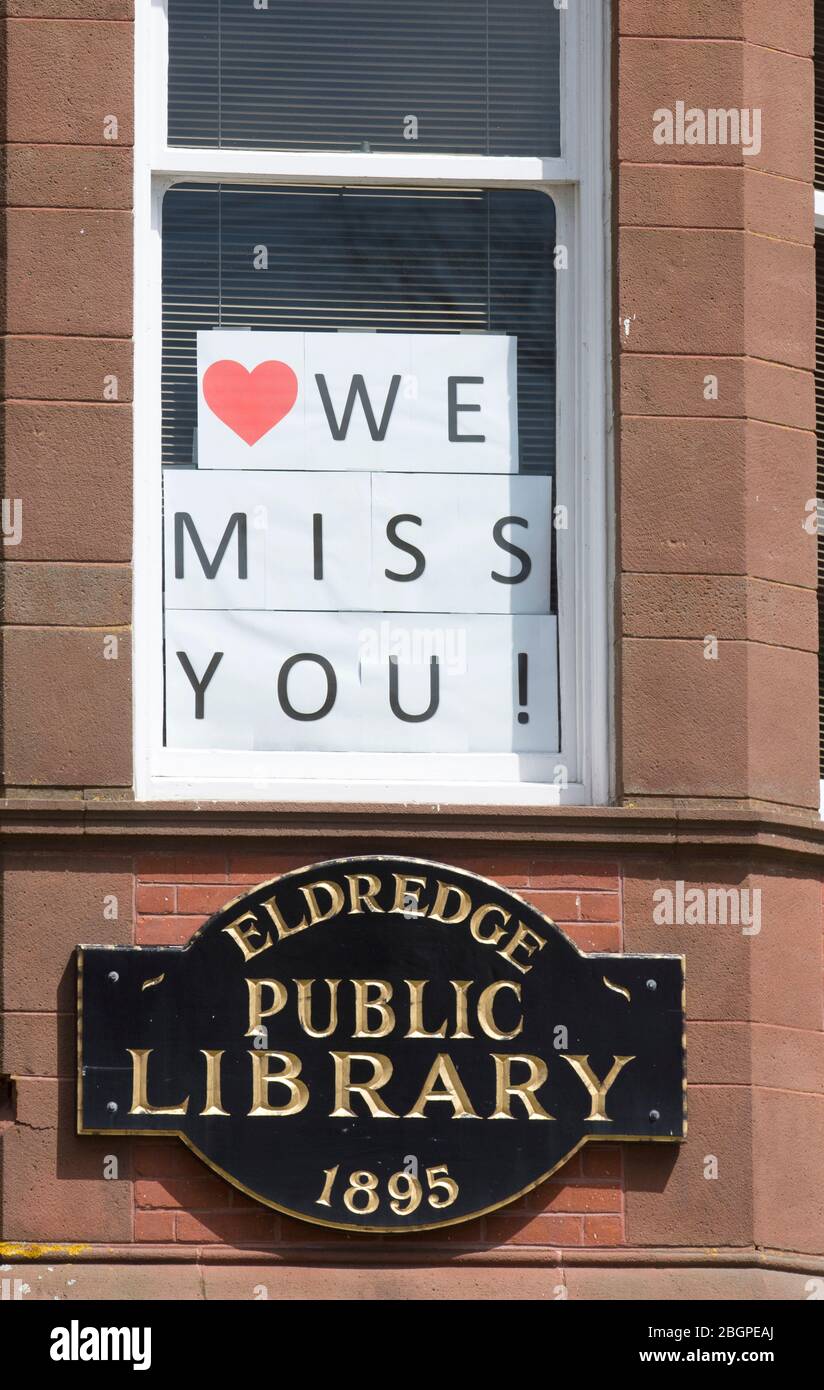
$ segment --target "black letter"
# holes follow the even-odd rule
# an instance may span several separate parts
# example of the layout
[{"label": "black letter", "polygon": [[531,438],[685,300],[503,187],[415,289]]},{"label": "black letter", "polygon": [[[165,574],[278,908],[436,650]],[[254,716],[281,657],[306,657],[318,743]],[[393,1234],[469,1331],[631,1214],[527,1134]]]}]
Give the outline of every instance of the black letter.
[{"label": "black letter", "polygon": [[522,563],[522,569],[518,574],[511,577],[500,575],[493,570],[491,574],[492,579],[503,584],[514,584],[522,582],[528,578],[532,568],[532,562],[530,556],[522,549],[506,539],[503,534],[503,527],[509,524],[522,526],[528,529],[529,522],[524,518],[516,516],[500,518],[495,524],[493,530],[493,537],[496,543],[503,549],[520,559]]},{"label": "black letter", "polygon": [[195,718],[199,720],[204,719],[205,693],[223,657],[223,652],[216,652],[211,659],[202,679],[198,680],[186,652],[178,651],[177,656],[186,674],[195,693]]},{"label": "black letter", "polygon": [[[307,722],[321,719],[329,713],[335,703],[337,692],[337,683],[334,670],[330,662],[321,655],[310,653],[300,653],[289,658],[283,665],[279,674],[277,688],[278,698],[282,709],[289,717],[297,721]],[[313,661],[321,667],[327,677],[327,696],[318,711],[305,713],[295,709],[288,697],[288,678],[294,666],[303,661]]]},{"label": "black letter", "polygon": [[323,579],[323,515],[315,513],[313,517],[314,574],[314,578],[317,582]]},{"label": "black letter", "polygon": [[457,398],[457,389],[459,385],[468,384],[484,384],[484,377],[448,377],[448,432],[449,442],[485,443],[486,435],[459,435],[457,431],[458,425],[458,412],[480,412],[482,408],[480,404],[459,404]]},{"label": "black letter", "polygon": [[190,514],[186,512],[175,513],[175,578],[180,579],[184,578],[184,553],[183,549],[184,527],[188,531],[206,577],[211,580],[215,578],[228,546],[234,527],[238,527],[238,578],[245,580],[247,576],[247,523],[245,513],[236,513],[231,516],[212,562],[208,558]]},{"label": "black letter", "polygon": [[430,701],[428,707],[423,713],[414,715],[404,712],[400,705],[398,695],[398,658],[390,655],[390,707],[394,715],[401,721],[411,723],[419,723],[427,721],[437,712],[439,705],[439,659],[433,655],[430,659]]},{"label": "black letter", "polygon": [[351,420],[355,399],[360,397],[369,430],[373,440],[380,442],[384,441],[401,381],[401,375],[393,376],[380,425],[377,424],[366,388],[364,377],[359,374],[353,376],[341,423],[337,422],[324,375],[317,374],[315,377],[333,440],[340,441],[346,439]]},{"label": "black letter", "polygon": [[386,531],[387,537],[391,543],[415,558],[415,565],[412,571],[402,574],[386,569],[385,576],[398,582],[409,582],[418,579],[425,570],[425,558],[422,552],[410,542],[405,541],[397,535],[397,528],[400,523],[407,521],[422,526],[421,518],[412,514],[400,514],[391,518],[387,524]]}]

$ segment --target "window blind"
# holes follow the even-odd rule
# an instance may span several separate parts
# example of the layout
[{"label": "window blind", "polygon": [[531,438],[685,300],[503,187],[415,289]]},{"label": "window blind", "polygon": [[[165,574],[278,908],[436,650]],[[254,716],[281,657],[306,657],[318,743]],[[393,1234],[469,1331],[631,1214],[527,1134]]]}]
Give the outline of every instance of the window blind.
[{"label": "window blind", "polygon": [[307,0],[267,0],[266,8],[256,8],[250,0],[169,0],[169,144],[200,147],[442,152],[552,157],[560,155],[560,13],[550,0]]},{"label": "window blind", "polygon": [[520,469],[528,473],[553,471],[555,455],[555,210],[551,199],[536,190],[442,190],[259,186],[177,185],[166,193],[163,208],[163,456],[166,465],[191,466],[195,463],[196,391],[196,331],[217,327],[280,330],[454,333],[489,332],[517,335]]}]

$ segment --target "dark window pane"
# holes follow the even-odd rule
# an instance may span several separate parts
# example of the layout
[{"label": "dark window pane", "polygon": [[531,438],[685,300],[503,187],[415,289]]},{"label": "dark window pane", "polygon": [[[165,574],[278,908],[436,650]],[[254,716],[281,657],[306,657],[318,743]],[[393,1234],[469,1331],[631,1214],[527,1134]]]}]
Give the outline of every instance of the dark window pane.
[{"label": "dark window pane", "polygon": [[251,0],[169,0],[169,143],[176,145],[220,147],[441,152],[552,157],[560,154],[560,13],[550,0],[300,0],[268,0],[268,9],[255,9]]},{"label": "dark window pane", "polygon": [[[553,472],[555,455],[555,211],[551,199],[538,191],[248,187],[180,185],[166,193],[163,211],[163,454],[165,464],[191,467],[195,458],[196,394],[196,330],[214,327],[306,331],[363,330],[427,333],[489,332],[517,336],[520,471]],[[262,260],[264,247],[269,268],[254,269]]]}]

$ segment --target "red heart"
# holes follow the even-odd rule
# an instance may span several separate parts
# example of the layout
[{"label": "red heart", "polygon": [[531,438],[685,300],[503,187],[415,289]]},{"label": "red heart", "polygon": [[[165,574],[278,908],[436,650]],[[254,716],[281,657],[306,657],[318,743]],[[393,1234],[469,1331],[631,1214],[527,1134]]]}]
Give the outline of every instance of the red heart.
[{"label": "red heart", "polygon": [[291,411],[297,398],[298,380],[294,371],[286,363],[272,360],[260,363],[251,372],[237,361],[227,359],[214,362],[203,375],[203,391],[206,402],[214,414],[248,444],[253,445]]}]

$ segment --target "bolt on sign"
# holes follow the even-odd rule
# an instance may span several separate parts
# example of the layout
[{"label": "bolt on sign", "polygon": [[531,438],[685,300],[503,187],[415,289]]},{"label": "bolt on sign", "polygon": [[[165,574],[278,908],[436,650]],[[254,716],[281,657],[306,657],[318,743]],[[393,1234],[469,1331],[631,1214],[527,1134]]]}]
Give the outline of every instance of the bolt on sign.
[{"label": "bolt on sign", "polygon": [[197,467],[164,471],[166,741],[182,749],[315,752],[538,753],[558,748],[558,621],[551,611],[553,481],[548,474],[518,473],[517,336],[501,334],[244,332],[219,329],[197,333]]},{"label": "bolt on sign", "polygon": [[626,1140],[677,1141],[685,1134],[684,969],[682,957],[581,953],[554,924],[506,889],[462,870],[415,859],[368,856],[316,864],[261,885],[211,916],[186,947],[78,947],[79,1133],[176,1135],[215,1170],[250,1196],[291,1216],[340,1229],[395,1233],[451,1225],[504,1205],[542,1182],[585,1142]]}]

